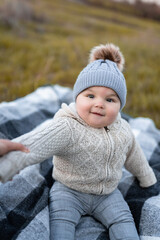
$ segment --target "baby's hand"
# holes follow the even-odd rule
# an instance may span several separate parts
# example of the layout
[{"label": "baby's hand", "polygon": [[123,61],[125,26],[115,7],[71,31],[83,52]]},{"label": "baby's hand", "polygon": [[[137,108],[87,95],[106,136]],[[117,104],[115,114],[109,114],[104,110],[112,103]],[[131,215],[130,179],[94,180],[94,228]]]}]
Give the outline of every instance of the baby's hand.
[{"label": "baby's hand", "polygon": [[21,143],[13,142],[9,140],[5,139],[0,139],[0,155],[3,155],[11,151],[18,151],[29,152],[29,150],[23,145]]}]

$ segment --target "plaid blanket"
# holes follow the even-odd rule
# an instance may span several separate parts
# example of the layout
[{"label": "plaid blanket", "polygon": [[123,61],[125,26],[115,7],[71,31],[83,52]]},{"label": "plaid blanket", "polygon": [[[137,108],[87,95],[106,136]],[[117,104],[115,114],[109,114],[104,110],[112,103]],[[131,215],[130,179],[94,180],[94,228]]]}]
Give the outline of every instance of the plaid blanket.
[{"label": "plaid blanket", "polygon": [[[4,184],[0,183],[0,239],[7,240],[13,239],[22,240],[30,239],[31,240],[49,240],[49,220],[48,195],[53,182],[51,175],[52,169],[52,164],[51,159],[47,159],[42,163],[27,167],[15,176],[13,180]],[[130,124],[134,133],[155,173],[158,180],[157,184],[151,187],[144,189],[140,188],[138,182],[129,172],[124,169],[122,179],[119,185],[119,188],[128,203],[134,217],[137,229],[139,233],[141,240],[160,240],[160,131],[155,126],[151,119],[141,118],[132,118],[122,113],[122,117],[126,119]],[[68,88],[62,87],[57,85],[40,87],[32,93],[24,97],[11,102],[4,102],[0,104],[0,138],[5,138],[12,139],[29,131],[38,126],[45,121],[49,121],[60,107],[62,102],[69,103],[72,101],[72,90]],[[90,216],[83,216],[80,221],[76,229],[76,240],[104,240],[109,239],[108,232],[103,225]]]}]

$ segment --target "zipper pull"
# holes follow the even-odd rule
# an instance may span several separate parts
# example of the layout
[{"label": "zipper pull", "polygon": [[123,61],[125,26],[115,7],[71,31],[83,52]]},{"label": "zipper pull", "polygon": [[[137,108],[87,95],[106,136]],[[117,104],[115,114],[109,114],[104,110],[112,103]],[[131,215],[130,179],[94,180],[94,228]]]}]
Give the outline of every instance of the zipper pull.
[{"label": "zipper pull", "polygon": [[111,131],[107,128],[109,127],[105,127],[106,132],[107,132]]}]

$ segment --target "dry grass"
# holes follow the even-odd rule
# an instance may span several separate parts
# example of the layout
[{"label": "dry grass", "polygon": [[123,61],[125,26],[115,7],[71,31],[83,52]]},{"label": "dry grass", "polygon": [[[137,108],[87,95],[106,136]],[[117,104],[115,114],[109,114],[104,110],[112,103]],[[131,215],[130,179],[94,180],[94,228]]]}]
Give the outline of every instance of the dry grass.
[{"label": "dry grass", "polygon": [[[128,14],[124,14],[124,8],[122,12],[117,4],[118,11],[114,9],[116,5],[109,1],[101,0],[97,6],[94,0],[83,1],[83,4],[78,1],[60,0],[19,0],[29,9],[31,17],[25,19],[17,17],[17,25],[8,25],[0,20],[0,101],[9,101],[25,95],[29,93],[38,87],[45,84],[60,84],[64,86],[72,87],[77,76],[83,67],[87,64],[89,51],[92,47],[98,44],[109,42],[119,45],[126,59],[126,65],[124,73],[126,78],[128,89],[127,103],[124,111],[132,116],[143,116],[152,118],[156,122],[156,126],[160,128],[159,112],[160,112],[159,96],[160,82],[159,84],[160,70],[160,53],[159,49],[160,41],[160,27],[159,23],[149,20],[142,19],[129,14],[130,8],[126,8]],[[1,0],[0,1],[0,10],[4,7]]]}]

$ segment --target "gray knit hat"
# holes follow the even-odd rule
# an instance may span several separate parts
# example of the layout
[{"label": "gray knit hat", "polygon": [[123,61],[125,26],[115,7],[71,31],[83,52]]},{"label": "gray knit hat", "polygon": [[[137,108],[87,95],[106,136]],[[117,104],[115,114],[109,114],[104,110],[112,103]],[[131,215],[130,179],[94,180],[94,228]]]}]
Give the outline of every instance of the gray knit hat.
[{"label": "gray knit hat", "polygon": [[121,104],[121,109],[125,106],[127,93],[126,84],[124,76],[121,71],[123,70],[124,60],[123,56],[118,47],[112,44],[108,44],[104,45],[101,45],[92,49],[90,56],[90,61],[91,63],[86,66],[80,73],[75,83],[73,90],[73,96],[75,101],[79,93],[80,93],[84,90],[90,87],[97,86],[102,86],[110,88],[116,92],[120,100]]}]

